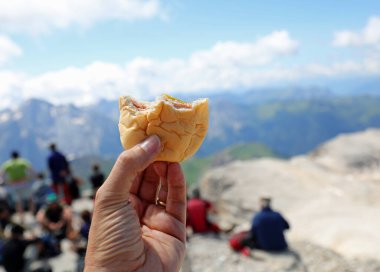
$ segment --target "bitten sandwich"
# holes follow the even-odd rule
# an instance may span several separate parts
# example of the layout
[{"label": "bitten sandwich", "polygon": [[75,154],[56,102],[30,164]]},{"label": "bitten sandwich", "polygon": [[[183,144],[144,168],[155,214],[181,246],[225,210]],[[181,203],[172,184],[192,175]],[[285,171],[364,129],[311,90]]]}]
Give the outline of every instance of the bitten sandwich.
[{"label": "bitten sandwich", "polygon": [[188,103],[167,95],[163,95],[152,102],[148,102],[138,101],[129,96],[120,97],[119,102],[120,117],[119,124],[119,129],[121,141],[124,149],[128,149],[139,143],[149,136],[154,134],[161,138],[162,150],[156,159],[157,161],[180,162],[194,155],[202,143],[207,133],[209,122],[209,118],[208,99],[199,99],[192,102]]}]

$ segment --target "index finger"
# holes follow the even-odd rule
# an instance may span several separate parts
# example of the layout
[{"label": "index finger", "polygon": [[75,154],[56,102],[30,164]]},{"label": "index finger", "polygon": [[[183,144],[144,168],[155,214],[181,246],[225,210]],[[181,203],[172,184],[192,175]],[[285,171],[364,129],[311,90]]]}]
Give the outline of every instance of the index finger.
[{"label": "index finger", "polygon": [[154,160],[160,149],[160,139],[156,136],[150,136],[142,142],[130,149],[123,152],[118,158],[107,179],[101,187],[99,192],[106,193],[112,193],[114,198],[128,199],[130,189],[133,183],[140,173],[148,167]]},{"label": "index finger", "polygon": [[180,221],[180,222],[185,224],[186,218],[186,185],[184,176],[181,167],[179,163],[169,163],[168,165],[167,172],[168,194],[166,202],[166,212],[174,217]]}]

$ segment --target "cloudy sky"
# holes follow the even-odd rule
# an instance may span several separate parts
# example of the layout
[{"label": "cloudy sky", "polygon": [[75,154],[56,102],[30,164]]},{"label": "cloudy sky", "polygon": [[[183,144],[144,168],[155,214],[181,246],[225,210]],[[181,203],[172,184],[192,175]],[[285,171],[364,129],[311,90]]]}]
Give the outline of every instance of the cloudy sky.
[{"label": "cloudy sky", "polygon": [[359,77],[380,77],[380,1],[287,1],[270,0],[264,1],[238,0],[234,1],[214,0],[80,0],[0,0],[0,109],[31,97],[43,98],[55,103],[89,104],[100,98],[112,99],[127,93],[143,98],[157,95],[163,92],[176,93],[182,92],[189,93],[246,90],[264,86],[322,82],[326,80]]}]

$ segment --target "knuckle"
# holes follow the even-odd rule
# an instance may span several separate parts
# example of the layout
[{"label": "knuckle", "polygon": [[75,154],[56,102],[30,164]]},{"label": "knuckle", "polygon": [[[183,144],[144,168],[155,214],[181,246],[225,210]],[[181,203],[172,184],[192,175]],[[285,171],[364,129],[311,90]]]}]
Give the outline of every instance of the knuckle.
[{"label": "knuckle", "polygon": [[112,202],[116,201],[117,198],[110,192],[104,188],[100,187],[96,194],[94,203],[95,207],[100,208],[105,208],[111,205],[112,203]]},{"label": "knuckle", "polygon": [[136,150],[135,149],[131,149],[129,150],[123,151],[120,155],[118,159],[118,163],[119,163],[124,167],[128,167],[128,169],[133,170],[135,170],[140,163],[141,157],[141,155],[137,154]]},{"label": "knuckle", "polygon": [[118,159],[118,162],[124,165],[130,165],[133,161],[133,159],[131,155],[131,151],[129,150],[127,151],[123,151],[120,155]]},{"label": "knuckle", "polygon": [[106,199],[106,197],[103,191],[105,190],[101,187],[97,190],[95,197],[95,205],[97,206],[103,204]]},{"label": "knuckle", "polygon": [[144,154],[142,150],[139,146],[135,146],[137,147],[124,151],[119,157],[119,164],[120,162],[123,167],[128,167],[129,170],[134,172],[141,171],[144,164],[145,160]]}]

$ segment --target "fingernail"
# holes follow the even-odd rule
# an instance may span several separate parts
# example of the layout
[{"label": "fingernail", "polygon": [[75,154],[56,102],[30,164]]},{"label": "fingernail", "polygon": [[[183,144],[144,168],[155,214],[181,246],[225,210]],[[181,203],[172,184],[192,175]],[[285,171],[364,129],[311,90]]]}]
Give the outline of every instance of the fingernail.
[{"label": "fingernail", "polygon": [[149,154],[154,154],[159,152],[160,148],[160,141],[159,137],[155,135],[151,135],[138,145],[143,149]]}]

